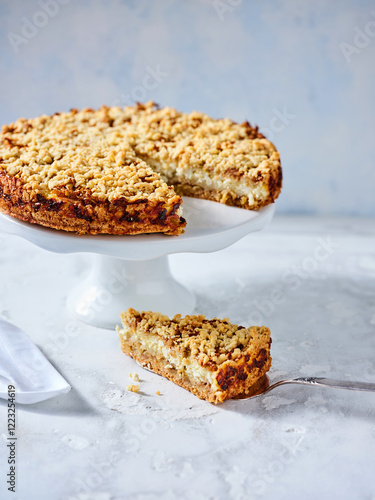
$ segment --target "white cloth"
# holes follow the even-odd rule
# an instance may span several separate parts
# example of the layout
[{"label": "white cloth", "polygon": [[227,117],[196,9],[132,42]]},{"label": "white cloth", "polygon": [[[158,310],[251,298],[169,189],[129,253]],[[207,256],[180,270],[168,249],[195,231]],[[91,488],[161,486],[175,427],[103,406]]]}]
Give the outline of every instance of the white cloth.
[{"label": "white cloth", "polygon": [[8,399],[8,385],[14,385],[16,389],[16,402],[23,404],[31,404],[39,402],[70,391],[71,387],[65,380],[55,369],[36,346],[23,331],[14,325],[0,318],[0,398]]}]

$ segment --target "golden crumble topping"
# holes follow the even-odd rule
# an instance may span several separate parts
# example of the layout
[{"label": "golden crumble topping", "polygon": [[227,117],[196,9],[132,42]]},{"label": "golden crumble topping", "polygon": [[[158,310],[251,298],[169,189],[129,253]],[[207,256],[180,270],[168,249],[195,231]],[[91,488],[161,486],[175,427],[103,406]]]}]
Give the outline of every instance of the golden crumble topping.
[{"label": "golden crumble topping", "polygon": [[[270,167],[276,167],[279,163],[279,154],[273,144],[262,136],[256,128],[252,128],[247,122],[240,124],[235,123],[228,119],[214,119],[204,114],[195,111],[189,114],[180,112],[167,107],[158,110],[152,102],[137,108],[127,108],[128,113],[123,118],[127,124],[127,138],[134,147],[136,152],[140,155],[160,164],[173,163],[183,170],[185,167],[203,169],[217,175],[225,175],[236,178],[245,176],[255,181],[260,172],[266,173]],[[115,109],[111,113],[116,124],[120,119]]]},{"label": "golden crumble topping", "polygon": [[153,102],[143,105],[124,108],[103,106],[100,110],[85,109],[81,111],[73,110],[67,113],[57,113],[52,116],[42,116],[31,120],[19,119],[13,124],[4,127],[1,135],[0,156],[1,167],[10,175],[20,178],[29,191],[50,196],[55,188],[67,187],[74,190],[89,189],[97,198],[111,200],[124,196],[133,199],[146,198],[152,194],[156,199],[171,198],[176,193],[164,183],[155,169],[167,179],[172,180],[176,170],[196,169],[234,179],[247,178],[256,183],[267,178],[273,168],[279,168],[279,154],[272,144],[247,123],[239,125],[228,119],[215,120],[200,112],[182,113],[167,107],[158,109]]},{"label": "golden crumble topping", "polygon": [[110,200],[126,197],[131,201],[138,199],[149,199],[149,197],[162,200],[173,198],[175,193],[145,162],[136,155],[133,149],[124,139],[118,146],[102,134],[101,121],[92,123],[91,128],[83,127],[88,112],[82,112],[75,115],[71,113],[39,118],[31,120],[18,120],[12,133],[8,127],[4,127],[0,151],[1,165],[9,175],[21,178],[26,188],[33,192],[48,196],[57,188],[68,188],[76,190],[89,190],[96,198]]},{"label": "golden crumble topping", "polygon": [[197,359],[200,365],[210,368],[214,368],[229,360],[237,360],[261,344],[270,342],[270,332],[268,328],[253,326],[247,328],[230,323],[228,318],[222,319],[214,318],[210,320],[203,315],[194,315],[182,317],[177,315],[170,319],[165,315],[153,312],[138,312],[130,308],[121,315],[123,324],[149,335],[157,335],[168,347],[177,349],[183,354]]}]

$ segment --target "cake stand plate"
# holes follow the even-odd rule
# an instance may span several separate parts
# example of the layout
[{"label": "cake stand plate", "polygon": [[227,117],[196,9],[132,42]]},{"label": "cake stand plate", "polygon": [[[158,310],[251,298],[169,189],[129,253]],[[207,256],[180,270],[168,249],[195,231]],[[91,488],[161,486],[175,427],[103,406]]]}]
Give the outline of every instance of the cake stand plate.
[{"label": "cake stand plate", "polygon": [[248,234],[263,229],[272,219],[274,212],[274,205],[269,205],[258,211],[250,211],[210,201],[184,197],[183,202],[184,216],[188,223],[184,234],[180,236],[168,236],[161,234],[154,234],[127,236],[99,235],[95,236],[87,235],[80,236],[73,234],[23,222],[15,218],[0,214],[0,232],[21,237],[46,250],[58,253],[75,253],[82,252],[92,254],[92,264],[88,275],[68,296],[68,307],[75,317],[84,322],[98,327],[113,329],[119,322],[120,312],[130,307],[140,310],[150,310],[159,311],[171,316],[178,313],[184,315],[189,314],[195,309],[195,298],[193,293],[174,279],[170,272],[168,258],[169,254],[192,252],[203,253],[216,251],[229,246]]}]

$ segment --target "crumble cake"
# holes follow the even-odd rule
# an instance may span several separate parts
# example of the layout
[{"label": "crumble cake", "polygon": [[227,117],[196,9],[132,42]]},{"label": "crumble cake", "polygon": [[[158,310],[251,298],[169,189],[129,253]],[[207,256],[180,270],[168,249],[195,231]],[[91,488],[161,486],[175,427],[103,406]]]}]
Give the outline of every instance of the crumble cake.
[{"label": "crumble cake", "polygon": [[182,317],[178,314],[172,319],[159,313],[151,312],[139,312],[131,308],[121,314],[122,328],[117,327],[121,349],[142,365],[180,385],[200,398],[216,404],[239,395],[248,393],[252,387],[271,367],[270,347],[271,341],[270,330],[263,326],[252,326],[248,328],[232,324],[226,319],[221,320],[216,318],[209,320],[204,315]]},{"label": "crumble cake", "polygon": [[228,119],[215,120],[200,112],[182,113],[167,107],[159,109],[153,102],[124,108],[102,106],[101,110],[83,109],[30,119],[20,119],[10,125],[4,126],[0,135],[0,211],[26,221],[82,234],[131,234],[161,232],[173,235],[182,234],[186,223],[182,216],[182,195],[204,198],[248,209],[258,209],[274,201],[281,191],[282,175],[279,154],[273,144],[246,122],[240,125]]}]

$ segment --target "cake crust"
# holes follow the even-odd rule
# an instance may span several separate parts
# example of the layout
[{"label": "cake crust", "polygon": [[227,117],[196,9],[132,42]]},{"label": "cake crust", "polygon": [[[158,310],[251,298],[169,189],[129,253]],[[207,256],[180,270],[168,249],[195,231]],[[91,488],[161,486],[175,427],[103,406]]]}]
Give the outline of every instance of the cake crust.
[{"label": "cake crust", "polygon": [[228,319],[220,320],[216,318],[208,320],[203,316],[187,316],[183,319],[179,314],[171,320],[167,317],[158,313],[136,311],[131,308],[121,314],[123,329],[118,329],[121,349],[140,364],[165,377],[188,390],[200,398],[216,404],[250,391],[253,386],[271,367],[270,345],[271,341],[269,328],[264,327],[254,327],[246,328],[231,324]]},{"label": "cake crust", "polygon": [[0,171],[0,211],[26,222],[38,224],[50,228],[72,232],[80,235],[89,234],[105,234],[120,235],[162,232],[168,235],[180,235],[186,224],[185,220],[176,214],[182,202],[181,198],[177,195],[172,198],[169,206],[160,201],[141,200],[128,203],[122,199],[115,200],[111,203],[105,200],[95,199],[90,192],[82,192],[75,194],[70,192],[56,191],[56,196],[48,198],[38,193],[30,193],[17,178],[9,176]]}]

